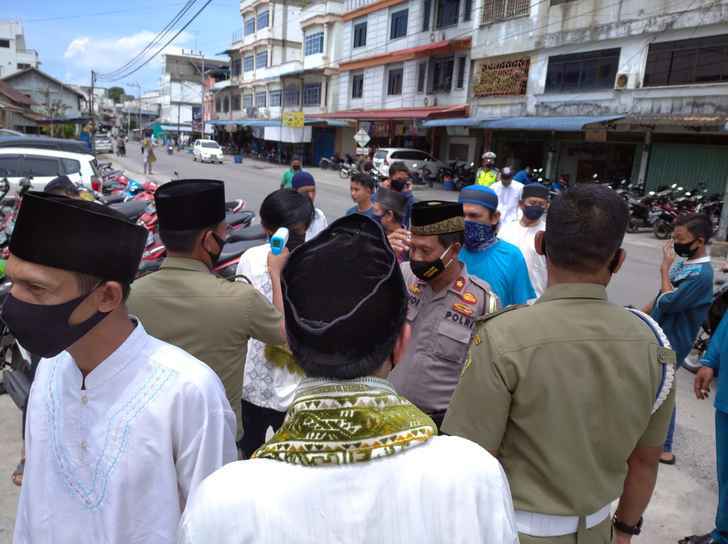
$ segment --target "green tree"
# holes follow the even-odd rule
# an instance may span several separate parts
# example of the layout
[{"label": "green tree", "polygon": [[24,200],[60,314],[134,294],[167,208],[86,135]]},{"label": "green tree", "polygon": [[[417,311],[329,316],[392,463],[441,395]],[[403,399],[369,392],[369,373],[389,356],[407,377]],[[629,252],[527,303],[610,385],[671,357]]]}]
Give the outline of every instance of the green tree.
[{"label": "green tree", "polygon": [[124,89],[121,87],[112,87],[108,89],[108,96],[116,103],[121,102],[126,94]]}]

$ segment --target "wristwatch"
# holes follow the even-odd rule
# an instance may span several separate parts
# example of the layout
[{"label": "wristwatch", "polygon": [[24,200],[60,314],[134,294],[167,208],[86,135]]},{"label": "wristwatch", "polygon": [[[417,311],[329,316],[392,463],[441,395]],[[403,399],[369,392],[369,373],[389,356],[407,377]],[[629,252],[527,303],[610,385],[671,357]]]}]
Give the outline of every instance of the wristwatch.
[{"label": "wristwatch", "polygon": [[635,536],[640,535],[643,523],[643,517],[641,517],[636,525],[632,526],[625,523],[619,520],[615,513],[612,522],[614,528],[620,532],[630,535]]}]

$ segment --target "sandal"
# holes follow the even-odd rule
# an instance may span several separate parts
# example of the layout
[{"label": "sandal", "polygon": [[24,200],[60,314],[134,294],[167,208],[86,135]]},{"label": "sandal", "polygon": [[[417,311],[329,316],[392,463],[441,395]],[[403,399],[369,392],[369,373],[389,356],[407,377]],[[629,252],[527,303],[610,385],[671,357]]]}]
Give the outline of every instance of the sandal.
[{"label": "sandal", "polygon": [[24,471],[25,459],[22,459],[18,464],[15,470],[12,474],[11,479],[14,485],[21,487],[22,485]]},{"label": "sandal", "polygon": [[661,456],[659,460],[660,463],[667,465],[675,465],[676,463],[676,455],[671,455],[673,456],[669,459],[665,459]]}]

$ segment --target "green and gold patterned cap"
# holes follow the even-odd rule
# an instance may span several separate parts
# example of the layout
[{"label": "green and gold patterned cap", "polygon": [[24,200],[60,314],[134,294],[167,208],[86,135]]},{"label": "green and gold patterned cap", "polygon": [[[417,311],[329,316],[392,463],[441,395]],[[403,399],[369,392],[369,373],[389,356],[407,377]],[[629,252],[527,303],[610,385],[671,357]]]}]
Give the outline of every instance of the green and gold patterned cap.
[{"label": "green and gold patterned cap", "polygon": [[461,203],[431,200],[415,203],[412,208],[411,227],[412,234],[427,236],[455,233],[464,231],[464,226],[463,207]]}]

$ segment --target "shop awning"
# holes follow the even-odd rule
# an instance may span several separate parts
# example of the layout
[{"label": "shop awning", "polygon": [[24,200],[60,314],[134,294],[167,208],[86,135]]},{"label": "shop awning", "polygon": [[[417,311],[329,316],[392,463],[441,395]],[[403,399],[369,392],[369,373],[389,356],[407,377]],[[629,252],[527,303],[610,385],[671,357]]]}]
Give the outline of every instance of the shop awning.
[{"label": "shop awning", "polygon": [[457,117],[459,115],[463,117],[467,115],[468,105],[459,105],[457,106],[433,107],[411,108],[397,108],[377,110],[354,110],[342,111],[331,113],[317,114],[317,117],[324,119],[336,119],[369,120],[375,121],[384,120],[420,120],[434,118],[441,116]]},{"label": "shop awning", "polygon": [[707,129],[713,128],[718,129],[725,127],[728,122],[728,117],[723,115],[671,115],[645,114],[643,115],[628,115],[616,122],[618,126],[666,127],[706,128]]},{"label": "shop awning", "polygon": [[512,117],[486,121],[479,124],[479,128],[495,130],[534,130],[564,132],[579,132],[587,128],[591,125],[600,125],[608,122],[622,119],[624,116],[613,116],[571,116],[567,117],[549,116]]},{"label": "shop awning", "polygon": [[207,125],[216,126],[239,126],[262,127],[281,126],[281,119],[241,119],[239,120],[213,120],[205,122]]},{"label": "shop awning", "polygon": [[351,123],[346,120],[336,119],[327,119],[314,118],[310,119],[304,119],[304,125],[309,126],[323,125],[324,126],[340,128],[351,128]]},{"label": "shop awning", "polygon": [[[171,132],[190,133],[194,130],[189,126],[184,125],[166,124],[158,124],[162,131],[167,132]],[[152,127],[155,125],[153,123]]]},{"label": "shop awning", "polygon": [[481,118],[469,117],[462,117],[458,118],[453,118],[433,119],[423,122],[422,126],[425,128],[450,127],[477,127],[482,123],[490,120]]}]

